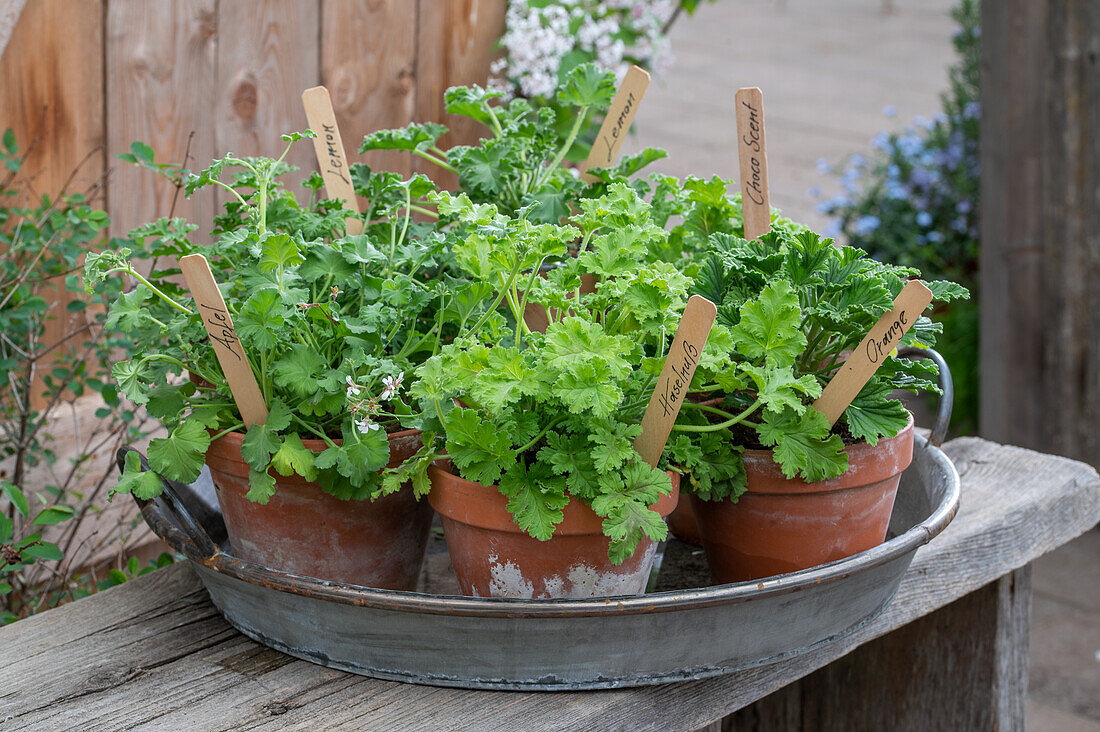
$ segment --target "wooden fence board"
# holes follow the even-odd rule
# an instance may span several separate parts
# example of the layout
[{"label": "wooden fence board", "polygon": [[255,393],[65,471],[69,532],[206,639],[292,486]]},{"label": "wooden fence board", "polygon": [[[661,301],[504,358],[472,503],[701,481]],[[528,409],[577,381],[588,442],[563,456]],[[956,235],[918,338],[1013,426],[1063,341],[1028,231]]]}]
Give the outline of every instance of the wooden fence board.
[{"label": "wooden fence board", "polygon": [[[153,148],[159,161],[183,163],[191,132],[189,169],[201,169],[215,156],[214,123],[210,112],[215,108],[216,0],[110,0],[107,12],[106,45],[107,72],[106,76],[107,108],[111,110],[107,125],[107,163],[112,172],[108,181],[113,233],[119,237],[135,226],[170,214],[176,189],[165,178],[113,158],[116,154],[128,151],[132,142],[143,141]],[[180,193],[173,213],[200,226],[199,236],[214,216],[215,196],[212,190],[203,190],[189,200]]]},{"label": "wooden fence board", "polygon": [[[38,140],[24,161],[20,179],[28,184],[21,201],[38,200],[43,194],[53,196],[64,189],[71,193],[90,191],[99,198],[103,169],[104,124],[102,88],[103,59],[102,0],[90,0],[74,3],[63,0],[37,0],[24,7],[0,62],[0,133],[10,126],[23,150]],[[53,319],[46,324],[43,345],[52,345],[83,322],[81,314],[70,314],[64,309],[70,298],[61,281],[39,293],[51,301]],[[40,372],[49,364],[40,364]]]},{"label": "wooden fence board", "polygon": [[[481,124],[446,114],[442,95],[450,86],[487,83],[490,64],[495,55],[494,44],[503,33],[506,0],[420,0],[418,36],[417,97],[417,120],[443,123],[452,129],[442,140],[441,147],[457,144],[467,144],[489,134]],[[429,162],[417,159],[416,169],[429,175],[443,186],[452,187],[458,185],[455,177]]]},{"label": "wooden fence board", "polygon": [[[231,151],[239,156],[260,155],[278,157],[285,143],[280,140],[280,134],[303,130],[307,126],[301,104],[301,92],[320,82],[319,53],[320,12],[318,3],[295,0],[258,0],[254,2],[221,2],[218,7],[217,87],[219,99],[215,114],[215,146],[218,156]],[[295,145],[286,160],[303,171],[284,180],[296,195],[302,192],[297,182],[317,166],[312,147],[308,142]]]},{"label": "wooden fence board", "polygon": [[322,20],[321,71],[322,81],[329,89],[349,161],[366,163],[373,169],[387,169],[407,175],[413,170],[409,153],[393,151],[373,151],[361,156],[357,151],[364,135],[376,130],[404,126],[414,119],[416,99],[415,77],[417,32],[417,5],[407,0],[323,0],[321,8]]}]

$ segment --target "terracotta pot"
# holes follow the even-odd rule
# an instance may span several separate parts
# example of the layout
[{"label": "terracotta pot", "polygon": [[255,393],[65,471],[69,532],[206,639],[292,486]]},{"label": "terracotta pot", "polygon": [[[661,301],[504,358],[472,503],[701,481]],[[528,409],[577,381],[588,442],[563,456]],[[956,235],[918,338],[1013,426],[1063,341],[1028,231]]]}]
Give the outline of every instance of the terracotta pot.
[{"label": "terracotta pot", "polygon": [[[230,433],[212,442],[206,456],[234,554],[244,559],[290,573],[333,581],[388,589],[415,590],[426,547],[433,511],[427,501],[416,501],[410,487],[374,501],[345,501],[324,493],[318,485],[295,475],[286,478],[272,471],[276,481],[276,493],[265,506],[248,500],[248,466],[241,455],[242,433]],[[389,435],[390,467],[397,465],[422,447],[419,430],[406,430]],[[326,448],[324,441],[309,439],[302,443],[316,453]]]},{"label": "terracotta pot", "polygon": [[[442,461],[429,467],[432,490],[428,499],[441,517],[452,564],[464,594],[477,597],[540,598],[581,598],[640,594],[646,588],[656,549],[656,542],[644,538],[632,556],[616,567],[608,557],[609,539],[602,533],[602,519],[585,504],[573,499],[564,509],[564,518],[549,541],[539,541],[518,528],[506,508],[507,500],[496,487],[487,487],[456,476]],[[651,507],[663,517],[672,512],[678,497],[679,475],[671,472],[673,491]]]},{"label": "terracotta pot", "polygon": [[814,483],[784,477],[770,450],[747,450],[742,454],[747,474],[747,491],[736,501],[707,502],[692,496],[691,501],[714,582],[720,584],[756,579],[801,570],[847,557],[881,544],[885,538],[901,474],[913,458],[913,420],[910,414],[909,423],[896,437],[881,440],[874,447],[864,443],[848,446],[849,470],[835,479]]}]

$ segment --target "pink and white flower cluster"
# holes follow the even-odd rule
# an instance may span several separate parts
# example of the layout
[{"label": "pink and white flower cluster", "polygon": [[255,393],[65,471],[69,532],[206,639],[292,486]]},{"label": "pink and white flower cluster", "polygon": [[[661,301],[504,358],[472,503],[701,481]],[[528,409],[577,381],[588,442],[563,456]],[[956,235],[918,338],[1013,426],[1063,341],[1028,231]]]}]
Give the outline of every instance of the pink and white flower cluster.
[{"label": "pink and white flower cluster", "polygon": [[381,427],[372,419],[381,411],[382,403],[391,400],[397,395],[403,384],[403,372],[399,372],[396,376],[383,376],[381,380],[383,388],[380,394],[376,397],[365,395],[367,389],[349,375],[345,377],[347,405],[355,418],[354,424],[361,435]]},{"label": "pink and white flower cluster", "polygon": [[509,0],[505,33],[499,42],[505,54],[491,65],[490,87],[503,93],[507,99],[517,96],[533,98],[550,96],[558,86],[558,72],[567,55],[593,61],[602,69],[613,71],[620,80],[632,63],[660,74],[673,61],[664,29],[676,10],[676,0],[558,0],[543,7],[532,7],[527,0]]}]

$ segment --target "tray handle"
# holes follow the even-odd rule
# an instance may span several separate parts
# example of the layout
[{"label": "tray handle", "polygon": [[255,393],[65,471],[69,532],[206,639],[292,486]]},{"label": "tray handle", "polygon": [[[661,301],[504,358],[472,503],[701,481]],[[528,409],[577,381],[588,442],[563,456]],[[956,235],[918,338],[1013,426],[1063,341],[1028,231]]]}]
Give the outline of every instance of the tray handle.
[{"label": "tray handle", "polygon": [[929,438],[929,444],[939,447],[946,437],[952,411],[954,394],[953,381],[949,367],[941,355],[933,349],[913,346],[902,346],[897,349],[898,356],[904,358],[923,358],[931,360],[938,366],[939,384],[942,392],[940,396],[937,413]]},{"label": "tray handle", "polygon": [[[196,520],[179,495],[179,491],[183,486],[158,474],[162,484],[162,494],[154,499],[142,499],[135,496],[135,500],[144,513],[146,507],[155,502],[162,512],[168,515],[189,541],[191,541],[204,557],[212,557],[218,552],[218,548],[200,523]],[[138,452],[130,447],[121,447],[116,454],[116,463],[121,473],[124,468],[126,454],[131,451]],[[150,470],[147,459],[138,451],[143,472]]]}]

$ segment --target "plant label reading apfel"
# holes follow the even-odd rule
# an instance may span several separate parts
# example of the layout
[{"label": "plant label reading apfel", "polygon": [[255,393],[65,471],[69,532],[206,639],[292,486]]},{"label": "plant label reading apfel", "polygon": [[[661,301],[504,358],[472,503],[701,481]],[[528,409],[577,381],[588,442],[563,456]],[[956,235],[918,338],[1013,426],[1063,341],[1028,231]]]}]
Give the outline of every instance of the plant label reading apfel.
[{"label": "plant label reading apfel", "polygon": [[[322,85],[305,90],[302,95],[303,104],[310,129],[317,135],[313,140],[316,156],[326,191],[330,199],[344,201],[345,207],[354,211],[359,211],[356,195],[350,179],[348,164],[328,89]],[[359,219],[349,217],[346,221],[346,230],[349,235],[362,234],[363,224]]]},{"label": "plant label reading apfel", "polygon": [[830,425],[834,424],[886,358],[899,344],[901,339],[932,301],[934,295],[923,283],[914,280],[907,283],[894,301],[894,307],[875,324],[845,362],[812,406],[826,417]]},{"label": "plant label reading apfel", "polygon": [[[649,73],[636,66],[632,66],[627,72],[610,106],[582,169],[597,168],[609,168],[613,166],[631,125],[641,100],[647,90],[650,80]],[[598,181],[595,177],[582,173],[582,179],[589,183]]]},{"label": "plant label reading apfel", "polygon": [[265,423],[268,415],[265,403],[222,296],[206,259],[202,254],[193,254],[180,258],[180,267],[205,326],[216,355],[244,422],[246,426]]},{"label": "plant label reading apfel", "polygon": [[655,467],[662,454],[667,440],[689,387],[716,316],[716,306],[704,297],[696,295],[689,299],[650,400],[641,422],[642,431],[634,443],[635,451],[649,464]]},{"label": "plant label reading apfel", "polygon": [[769,231],[771,227],[771,216],[767,166],[762,93],[758,87],[741,88],[735,95],[739,164],[741,182],[744,235],[746,239],[755,239]]}]

